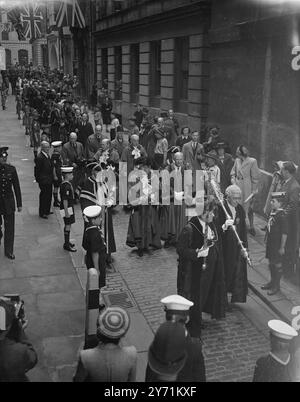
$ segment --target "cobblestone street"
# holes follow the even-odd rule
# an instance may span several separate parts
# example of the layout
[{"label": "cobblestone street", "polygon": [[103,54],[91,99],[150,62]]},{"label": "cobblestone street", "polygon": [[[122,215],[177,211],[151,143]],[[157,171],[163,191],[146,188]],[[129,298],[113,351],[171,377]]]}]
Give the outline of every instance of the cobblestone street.
[{"label": "cobblestone street", "polygon": [[[86,276],[81,245],[83,224],[79,207],[76,212],[76,222],[71,236],[76,242],[78,253],[70,255],[62,250],[62,240],[61,219],[58,212],[46,222],[39,219],[37,210],[38,194],[38,186],[33,181],[33,159],[31,150],[26,150],[24,133],[15,114],[13,97],[9,98],[8,111],[0,112],[1,125],[0,140],[1,145],[10,146],[9,161],[18,168],[24,204],[23,212],[17,216],[15,249],[16,259],[13,263],[5,259],[2,251],[0,257],[0,292],[20,293],[26,304],[26,310],[30,323],[27,332],[39,353],[39,366],[29,375],[32,381],[71,381],[77,358],[77,350],[82,347],[84,320],[84,293]],[[164,249],[153,251],[141,258],[132,250],[125,245],[129,216],[118,206],[114,215],[114,225],[117,248],[117,252],[114,256],[114,271],[108,274],[108,292],[104,296],[109,302],[111,295],[124,291],[127,295],[128,308],[131,314],[132,322],[131,329],[124,342],[136,344],[139,354],[138,380],[143,381],[147,355],[147,349],[157,328],[164,320],[164,314],[160,301],[163,296],[176,293],[177,254],[174,249]],[[255,362],[258,357],[268,351],[268,341],[267,320],[275,316],[255,295],[250,292],[247,304],[238,306],[221,321],[207,321],[207,327],[203,332],[203,344],[208,381],[251,381]]]}]

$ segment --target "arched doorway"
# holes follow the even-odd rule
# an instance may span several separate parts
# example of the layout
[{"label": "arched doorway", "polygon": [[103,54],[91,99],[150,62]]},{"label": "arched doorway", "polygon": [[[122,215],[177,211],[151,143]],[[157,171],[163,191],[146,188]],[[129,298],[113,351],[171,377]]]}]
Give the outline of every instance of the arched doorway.
[{"label": "arched doorway", "polygon": [[30,64],[28,62],[28,51],[24,49],[20,49],[18,52],[18,60],[20,65],[26,65]]},{"label": "arched doorway", "polygon": [[8,69],[11,65],[12,64],[11,61],[11,50],[9,49],[5,49],[6,59],[6,69]]},{"label": "arched doorway", "polygon": [[58,67],[58,63],[57,54],[54,44],[51,48],[50,55],[50,69],[57,69]]}]

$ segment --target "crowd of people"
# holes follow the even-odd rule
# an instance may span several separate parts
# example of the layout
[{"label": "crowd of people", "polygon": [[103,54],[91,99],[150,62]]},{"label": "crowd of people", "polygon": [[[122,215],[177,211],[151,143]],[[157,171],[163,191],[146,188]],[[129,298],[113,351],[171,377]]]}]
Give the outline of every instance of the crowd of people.
[{"label": "crowd of people", "polygon": [[[167,322],[160,327],[150,348],[146,381],[205,381],[205,371],[200,339],[203,327],[202,313],[208,314],[214,319],[223,319],[234,303],[246,303],[248,290],[247,264],[251,264],[248,251],[247,233],[255,236],[253,205],[259,186],[260,172],[256,159],[251,156],[246,146],[239,145],[233,157],[230,145],[221,135],[219,127],[213,127],[205,134],[180,124],[173,111],[162,112],[157,116],[141,105],[136,105],[136,111],[125,126],[120,115],[113,112],[112,100],[106,95],[98,105],[94,95],[92,104],[76,96],[77,79],[55,71],[47,73],[41,70],[18,76],[14,90],[16,101],[16,114],[23,123],[27,147],[33,149],[35,166],[34,175],[40,189],[39,206],[39,217],[46,220],[53,213],[52,206],[59,208],[64,222],[64,250],[76,253],[76,246],[70,242],[71,225],[75,223],[75,203],[80,203],[84,225],[82,247],[86,252],[86,268],[97,268],[99,272],[99,287],[102,293],[106,286],[106,275],[118,246],[115,241],[113,221],[114,209],[119,203],[129,215],[126,244],[135,249],[140,259],[148,250],[174,247],[178,255],[177,294],[165,302]],[[269,217],[266,232],[266,257],[269,261],[271,279],[264,287],[271,296],[280,291],[281,274],[289,274],[295,270],[298,250],[299,193],[300,187],[295,177],[297,166],[291,161],[278,162],[264,211]],[[129,381],[135,378],[136,348],[120,348],[119,341],[129,328],[129,317],[125,310],[101,306],[98,322],[100,349],[82,351],[74,381],[108,381],[105,375],[107,369],[94,363],[111,354],[113,348],[118,350],[114,356],[121,364],[108,380],[114,381]],[[12,229],[14,209],[7,211],[4,192],[0,198],[0,216],[4,216],[5,234],[5,255],[14,260]],[[16,195],[18,210],[22,207],[17,175],[14,181],[5,179],[9,198],[13,197],[12,184]],[[7,148],[0,148],[0,171],[8,172]],[[117,337],[108,329],[112,319],[119,322],[120,330]],[[169,194],[164,193],[164,175],[169,178]],[[296,335],[280,327],[289,341]],[[281,338],[271,325],[270,329],[277,340]],[[278,345],[274,340],[274,355]]]}]

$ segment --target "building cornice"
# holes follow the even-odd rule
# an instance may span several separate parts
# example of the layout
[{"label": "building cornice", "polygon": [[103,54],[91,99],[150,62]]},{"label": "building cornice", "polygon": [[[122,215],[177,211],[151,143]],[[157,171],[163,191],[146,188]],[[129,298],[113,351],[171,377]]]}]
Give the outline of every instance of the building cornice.
[{"label": "building cornice", "polygon": [[[108,35],[114,33],[120,33],[124,31],[132,30],[141,28],[145,29],[152,26],[153,24],[160,23],[168,22],[171,20],[178,20],[197,15],[198,14],[202,14],[203,18],[205,18],[209,15],[210,7],[209,1],[201,1],[203,2],[187,5],[174,9],[170,10],[157,14],[152,15],[139,19],[124,23],[114,25],[107,28],[101,29],[97,29],[92,33],[96,38],[104,35]],[[101,24],[101,21],[106,21],[110,20],[110,23],[113,19],[113,16],[107,18],[96,23],[96,26]],[[118,13],[117,16],[121,14]]]}]

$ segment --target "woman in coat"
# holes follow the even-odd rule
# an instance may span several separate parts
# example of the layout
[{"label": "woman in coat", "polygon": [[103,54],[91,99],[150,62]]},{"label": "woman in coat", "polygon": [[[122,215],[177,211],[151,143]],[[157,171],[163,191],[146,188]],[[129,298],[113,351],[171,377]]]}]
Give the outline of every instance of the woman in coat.
[{"label": "woman in coat", "polygon": [[108,126],[110,125],[111,121],[112,104],[111,103],[108,97],[106,97],[104,102],[101,106],[101,110],[103,121],[103,125],[107,126],[106,127],[106,132],[108,132]]},{"label": "woman in coat", "polygon": [[254,196],[258,191],[258,186],[260,175],[260,170],[258,167],[257,161],[255,158],[249,157],[249,150],[244,146],[242,145],[237,148],[236,154],[237,158],[231,171],[231,178],[232,184],[235,184],[239,186],[242,192],[242,204],[245,211],[248,216],[250,228],[249,229],[249,233],[254,236],[255,235],[254,222],[253,204]]}]

